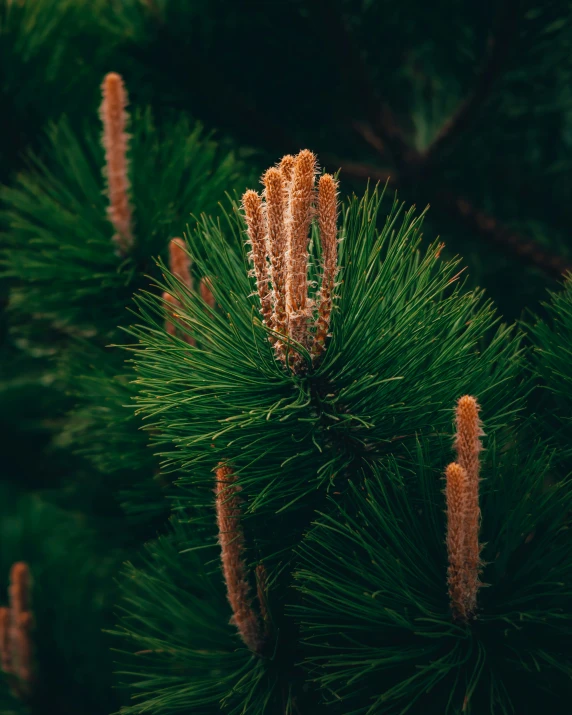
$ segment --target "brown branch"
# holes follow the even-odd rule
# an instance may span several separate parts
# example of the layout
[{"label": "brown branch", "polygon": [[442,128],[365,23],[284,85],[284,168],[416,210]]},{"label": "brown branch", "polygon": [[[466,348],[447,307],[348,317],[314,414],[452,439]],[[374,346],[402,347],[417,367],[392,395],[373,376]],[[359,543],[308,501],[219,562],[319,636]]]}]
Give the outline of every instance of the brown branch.
[{"label": "brown branch", "polygon": [[330,155],[322,155],[322,157],[325,168],[334,173],[340,169],[342,173],[342,179],[344,174],[348,177],[367,181],[371,180],[377,182],[384,183],[396,184],[395,176],[387,169],[383,169],[370,165],[359,162],[349,161],[338,159],[334,156]]},{"label": "brown branch", "polygon": [[481,108],[486,102],[495,83],[503,71],[510,53],[510,47],[515,36],[519,17],[519,0],[506,0],[500,10],[496,29],[488,42],[488,52],[471,92],[460,104],[454,113],[443,125],[430,145],[422,155],[422,162],[425,169],[433,163],[436,157],[448,149],[476,118]]},{"label": "brown branch", "polygon": [[565,273],[572,270],[572,262],[568,259],[550,252],[533,239],[523,235],[502,224],[495,218],[477,208],[467,200],[447,191],[439,191],[435,196],[436,205],[448,209],[450,213],[460,219],[481,237],[500,248],[505,252],[512,256],[516,254],[523,262],[538,268],[551,277],[558,279]]},{"label": "brown branch", "polygon": [[[562,274],[572,270],[572,262],[564,257],[553,254],[533,239],[505,226],[493,217],[476,207],[466,199],[448,191],[438,190],[431,197],[431,203],[461,221],[479,236],[510,255],[517,255],[524,263],[534,266],[553,278],[560,278]],[[398,185],[398,181],[387,170],[357,162],[337,161],[332,156],[328,163],[341,169],[346,176],[362,180],[371,180]]]},{"label": "brown branch", "polygon": [[395,166],[403,170],[411,163],[415,163],[419,153],[407,142],[403,131],[390,107],[381,100],[372,82],[366,62],[348,26],[346,19],[334,0],[313,0],[319,15],[320,24],[324,29],[324,35],[330,39],[331,44],[335,49],[334,57],[338,59],[340,70],[352,92],[361,98],[363,109],[369,123],[382,144],[387,147]]}]

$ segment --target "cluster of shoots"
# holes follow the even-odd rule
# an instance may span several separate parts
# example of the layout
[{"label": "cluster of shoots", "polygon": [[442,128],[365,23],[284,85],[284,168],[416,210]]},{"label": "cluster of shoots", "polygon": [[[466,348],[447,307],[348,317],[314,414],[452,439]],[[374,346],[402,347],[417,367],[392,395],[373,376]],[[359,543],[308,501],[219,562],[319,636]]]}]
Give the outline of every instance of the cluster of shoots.
[{"label": "cluster of shoots", "polygon": [[1,668],[7,679],[10,689],[14,695],[23,701],[28,700],[32,694],[35,680],[32,637],[33,621],[33,616],[31,608],[31,578],[28,565],[23,562],[15,562],[12,567],[10,573],[9,596],[9,607],[0,607],[0,650]]},{"label": "cluster of shoots", "polygon": [[[190,293],[194,288],[194,282],[191,270],[191,259],[185,248],[184,241],[180,238],[172,238],[169,244],[169,270]],[[165,329],[168,334],[174,336],[178,334],[188,345],[195,345],[195,339],[183,329],[183,323],[179,314],[182,304],[179,298],[166,291],[162,295],[163,300],[167,305],[167,316],[165,322]],[[203,300],[211,310],[215,308],[216,303],[210,285],[209,278],[203,277],[200,282],[199,291]]]},{"label": "cluster of shoots", "polygon": [[[102,84],[102,102],[100,108],[100,116],[103,126],[102,142],[105,152],[105,164],[103,172],[107,185],[107,192],[109,203],[107,211],[108,218],[114,230],[113,240],[118,256],[125,257],[130,253],[134,244],[133,213],[130,198],[129,165],[128,159],[129,135],[126,130],[129,119],[127,111],[128,98],[123,79],[119,74],[112,72],[106,75]],[[181,238],[173,238],[169,245],[169,268],[182,284],[192,291],[193,285],[191,270],[191,262]],[[182,307],[180,300],[166,291],[162,298],[168,306],[168,316],[165,322],[165,329],[171,335],[179,335],[189,344],[194,345],[195,341],[190,335],[181,329],[181,322],[176,312]],[[213,309],[215,304],[208,280],[204,278],[200,285],[200,294],[207,305]]]},{"label": "cluster of shoots", "polygon": [[261,654],[268,640],[269,624],[266,595],[267,591],[265,567],[260,563],[255,571],[259,611],[255,610],[249,580],[249,574],[245,559],[245,541],[241,521],[242,512],[239,486],[236,475],[229,467],[220,465],[216,472],[216,510],[222,569],[226,587],[228,600],[233,614],[231,622],[236,628],[243,642],[253,653]]},{"label": "cluster of shoots", "polygon": [[[329,174],[321,175],[316,186],[317,166],[316,156],[310,150],[302,150],[297,156],[285,155],[277,166],[268,169],[262,177],[263,194],[250,190],[243,195],[243,205],[257,291],[260,300],[262,321],[269,330],[269,338],[279,359],[298,371],[303,367],[302,357],[296,346],[302,346],[315,360],[324,352],[329,331],[337,267],[338,182]],[[313,297],[310,293],[309,266],[310,256],[309,252],[310,232],[314,218],[318,223],[322,260],[322,266],[320,286]]]},{"label": "cluster of shoots", "polygon": [[477,606],[477,593],[480,586],[479,576],[481,568],[479,534],[481,517],[479,504],[480,458],[482,429],[479,414],[479,406],[475,398],[467,395],[460,398],[456,410],[456,425],[455,448],[457,459],[447,467],[446,474],[447,529],[448,575],[448,582],[451,610],[455,620],[466,621],[475,617]]}]

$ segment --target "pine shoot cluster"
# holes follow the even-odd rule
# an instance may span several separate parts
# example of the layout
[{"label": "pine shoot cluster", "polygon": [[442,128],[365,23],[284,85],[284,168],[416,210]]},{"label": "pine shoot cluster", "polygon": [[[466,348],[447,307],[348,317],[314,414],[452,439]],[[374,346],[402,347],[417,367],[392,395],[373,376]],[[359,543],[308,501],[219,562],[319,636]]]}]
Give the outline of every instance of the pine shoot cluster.
[{"label": "pine shoot cluster", "polygon": [[[285,155],[278,165],[267,170],[262,178],[264,189],[263,196],[250,189],[243,196],[243,205],[254,272],[263,322],[272,331],[270,338],[279,360],[298,370],[302,367],[301,355],[296,352],[287,357],[289,343],[299,344],[312,353],[314,361],[324,352],[329,329],[337,267],[338,182],[329,174],[321,175],[316,189],[317,164],[315,155],[308,150],[303,150],[297,156]],[[315,300],[310,296],[308,275],[310,228],[316,214],[323,257],[321,285]]]}]

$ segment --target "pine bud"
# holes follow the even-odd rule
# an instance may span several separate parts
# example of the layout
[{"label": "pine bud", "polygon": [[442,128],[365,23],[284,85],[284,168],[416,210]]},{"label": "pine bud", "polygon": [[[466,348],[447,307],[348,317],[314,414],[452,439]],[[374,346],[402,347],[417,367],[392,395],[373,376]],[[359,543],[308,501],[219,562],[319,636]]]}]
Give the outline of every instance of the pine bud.
[{"label": "pine bud", "polygon": [[31,577],[28,565],[23,562],[15,562],[12,567],[10,573],[9,596],[9,607],[0,608],[0,654],[2,669],[9,677],[8,683],[14,695],[25,701],[31,694],[35,678],[32,637],[33,619],[31,608]]},{"label": "pine bud", "polygon": [[[264,200],[254,191],[247,191],[243,198],[249,241],[252,246],[251,259],[254,264],[261,309],[266,324],[285,339],[272,339],[278,359],[286,363],[286,338],[312,351],[315,359],[324,351],[329,329],[337,268],[337,182],[331,175],[325,175],[320,179],[318,197],[318,218],[323,254],[323,268],[315,329],[310,332],[310,321],[314,314],[315,302],[309,294],[310,284],[308,280],[310,227],[314,216],[316,157],[310,150],[302,150],[297,156],[285,155],[278,165],[267,170],[262,180],[265,187]],[[304,369],[301,353],[294,348],[288,359],[289,366],[295,371]],[[264,228],[267,232],[267,241],[262,240]]]},{"label": "pine bud", "polygon": [[[180,238],[172,238],[169,244],[169,268],[172,274],[178,278],[189,290],[192,290],[193,284],[191,273],[191,261],[185,249],[185,242]],[[176,310],[182,308],[180,300],[167,292],[162,293],[163,300],[168,304],[167,312],[168,316],[165,320],[165,329],[168,334],[174,336],[177,334],[177,319]],[[190,345],[196,345],[194,338],[185,332],[182,332],[183,339]]]},{"label": "pine bud", "polygon": [[456,411],[456,435],[454,444],[457,454],[457,462],[465,470],[467,477],[465,556],[467,567],[467,599],[466,608],[468,613],[473,614],[476,610],[477,592],[480,585],[479,580],[479,573],[481,568],[479,535],[481,515],[479,502],[480,462],[479,455],[482,450],[481,437],[483,433],[479,415],[479,405],[474,397],[466,395],[459,399]]},{"label": "pine bud", "polygon": [[272,297],[269,286],[269,278],[267,258],[268,253],[267,240],[267,229],[261,196],[253,190],[247,190],[243,196],[243,205],[247,227],[247,232],[252,250],[250,256],[254,266],[254,273],[256,278],[257,290],[261,304],[261,311],[264,323],[272,329]]},{"label": "pine bud", "polygon": [[319,356],[325,348],[325,344],[329,329],[333,295],[337,270],[337,223],[338,217],[337,194],[338,183],[331,175],[325,174],[320,177],[318,188],[318,218],[323,260],[323,269],[317,322],[313,348],[314,356]]},{"label": "pine bud", "polygon": [[290,230],[287,299],[288,323],[292,339],[304,345],[308,343],[308,323],[310,303],[308,297],[308,254],[309,230],[313,213],[314,189],[316,169],[316,157],[310,150],[303,150],[298,155],[295,161],[291,195],[291,217]]},{"label": "pine bud", "polygon": [[467,476],[465,471],[458,463],[452,463],[447,467],[446,476],[447,532],[446,540],[448,559],[448,572],[447,577],[451,610],[455,619],[460,620],[467,620],[467,593],[465,551],[465,524],[467,489]]},{"label": "pine bud", "polygon": [[105,151],[106,166],[104,172],[107,182],[109,204],[108,217],[116,233],[113,239],[121,256],[127,255],[133,244],[132,215],[129,197],[128,163],[127,159],[128,137],[126,130],[128,115],[126,111],[128,100],[123,81],[120,75],[112,72],[106,75],[102,85],[103,100],[100,109],[100,115],[103,125],[103,144]]},{"label": "pine bud", "polygon": [[[271,168],[264,174],[263,181],[265,188],[266,210],[268,229],[269,249],[271,264],[271,278],[273,289],[273,306],[272,325],[274,330],[285,337],[288,333],[288,321],[286,307],[287,254],[288,244],[286,225],[286,207],[283,176],[278,168]],[[283,360],[284,352],[284,343],[278,343],[276,347],[278,356]]]},{"label": "pine bud", "polygon": [[233,613],[232,622],[236,627],[245,645],[253,652],[260,653],[264,644],[264,638],[259,620],[253,609],[244,556],[244,536],[240,522],[242,513],[239,496],[240,488],[235,474],[228,467],[220,466],[216,472],[216,509],[223,576],[226,584],[228,599]]}]

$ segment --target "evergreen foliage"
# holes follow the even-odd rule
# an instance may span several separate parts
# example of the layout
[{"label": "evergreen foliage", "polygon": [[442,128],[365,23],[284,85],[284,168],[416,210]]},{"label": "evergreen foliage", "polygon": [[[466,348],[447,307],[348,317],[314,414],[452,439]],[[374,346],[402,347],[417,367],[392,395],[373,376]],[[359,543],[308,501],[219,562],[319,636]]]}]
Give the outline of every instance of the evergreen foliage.
[{"label": "evergreen foliage", "polygon": [[547,306],[548,315],[545,320],[539,320],[532,328],[536,350],[535,368],[541,385],[547,389],[549,396],[545,402],[542,416],[544,428],[555,439],[559,455],[564,459],[569,471],[572,454],[571,438],[572,434],[572,372],[569,367],[572,356],[572,279],[568,277],[561,291],[553,293]]},{"label": "evergreen foliage", "polygon": [[565,700],[572,672],[571,652],[567,645],[571,624],[568,606],[571,584],[569,522],[571,492],[568,482],[545,486],[545,478],[551,474],[550,455],[541,447],[533,447],[527,455],[522,447],[503,452],[487,429],[482,496],[482,529],[485,588],[480,590],[478,618],[469,626],[452,623],[444,583],[446,556],[443,539],[445,527],[439,470],[429,469],[423,443],[406,468],[393,459],[351,488],[348,500],[317,520],[303,541],[296,582],[304,600],[294,608],[301,625],[309,676],[321,687],[332,707],[343,701],[343,713],[425,713],[540,713],[545,707],[558,709]]},{"label": "evergreen foliage", "polygon": [[[185,2],[178,0],[0,0],[0,308],[0,427],[3,459],[0,489],[0,715],[210,714],[249,715],[538,715],[568,712],[572,677],[572,488],[572,256],[570,242],[572,25],[567,1],[508,0],[489,4],[299,0],[287,3]],[[256,182],[261,168],[283,157]]]},{"label": "evergreen foliage", "polygon": [[[60,713],[78,713],[78,702],[82,705],[80,712],[110,712],[119,705],[113,690],[112,664],[109,656],[110,638],[101,631],[112,624],[115,593],[113,577],[125,555],[121,546],[104,543],[84,516],[51,504],[48,495],[28,495],[3,485],[1,496],[0,606],[7,603],[8,574],[13,561],[24,561],[29,564],[33,579],[33,608],[35,624],[33,632],[34,655],[37,662],[37,682],[32,701],[24,705],[43,712],[47,702]],[[6,682],[2,682],[1,713],[28,712],[28,708],[11,697]]]},{"label": "evergreen foliage", "polygon": [[214,212],[223,193],[238,185],[237,165],[233,155],[220,149],[198,124],[192,127],[187,119],[180,119],[158,132],[149,111],[136,111],[132,122],[129,146],[131,193],[134,205],[135,242],[132,253],[123,260],[118,259],[112,239],[113,228],[106,216],[106,200],[102,175],[103,149],[93,126],[81,136],[74,134],[65,120],[50,129],[49,136],[50,156],[45,160],[30,156],[32,171],[20,174],[15,186],[3,189],[4,223],[9,227],[6,277],[16,282],[10,298],[12,307],[33,316],[38,314],[73,334],[98,333],[100,342],[108,340],[125,319],[125,309],[135,291],[148,285],[147,274],[153,271],[155,256],[165,255],[169,238],[182,229],[192,213]]},{"label": "evergreen foliage", "polygon": [[[12,282],[11,307],[17,316],[31,316],[25,327],[37,335],[39,325],[61,334],[58,374],[76,406],[63,423],[57,442],[88,458],[103,481],[103,495],[115,492],[134,518],[164,514],[164,489],[158,484],[157,463],[140,432],[140,423],[125,407],[132,401],[130,378],[121,352],[108,349],[109,341],[120,336],[117,328],[129,320],[128,307],[134,292],[149,285],[149,275],[156,271],[155,257],[166,254],[169,238],[183,227],[193,211],[214,213],[225,191],[240,185],[239,164],[233,153],[218,144],[200,126],[182,118],[157,130],[149,111],[136,111],[132,120],[132,136],[129,142],[129,173],[134,211],[135,241],[131,253],[120,258],[112,239],[114,229],[107,217],[103,175],[103,149],[93,126],[78,137],[64,119],[49,131],[50,153],[44,161],[31,155],[29,172],[20,174],[15,186],[4,188],[4,222],[8,226],[5,277]],[[109,449],[110,431],[115,442],[113,451]]]},{"label": "evergreen foliage", "polygon": [[[455,283],[457,263],[438,259],[439,245],[418,251],[420,219],[396,205],[379,233],[374,226],[382,198],[376,192],[360,201],[354,199],[344,213],[339,294],[332,322],[332,337],[321,365],[301,375],[284,368],[276,359],[257,315],[256,296],[246,278],[246,258],[240,254],[241,219],[229,216],[226,241],[220,225],[205,221],[190,238],[190,254],[208,242],[207,260],[194,259],[202,273],[209,276],[220,312],[214,312],[170,276],[161,287],[174,293],[180,303],[179,320],[196,341],[196,347],[161,332],[162,305],[150,296],[141,300],[151,327],[133,329],[145,348],[137,357],[140,409],[150,417],[160,444],[176,444],[177,453],[167,453],[168,464],[183,466],[179,484],[187,485],[194,521],[213,531],[212,497],[213,469],[220,461],[233,467],[245,501],[242,517],[253,564],[262,562],[267,570],[275,641],[262,658],[269,674],[278,666],[291,675],[283,711],[318,712],[322,706],[340,712],[483,712],[533,712],[549,697],[561,703],[570,675],[570,653],[560,637],[570,626],[566,610],[570,584],[570,543],[566,533],[571,494],[566,481],[545,487],[551,456],[541,444],[523,453],[525,424],[519,426],[523,365],[518,337],[502,326],[496,327],[491,307]],[[448,459],[451,410],[461,386],[482,399],[488,434],[482,509],[485,549],[485,589],[477,621],[460,626],[452,622],[445,586],[447,565],[441,474]],[[273,683],[265,681],[266,700],[252,704],[256,689],[243,692],[230,682],[203,702],[193,693],[178,707],[171,681],[151,666],[135,711],[179,712],[192,703],[200,713],[228,705],[231,712],[274,712]],[[133,615],[152,611],[139,590],[150,576],[145,571],[125,584]],[[210,563],[203,531],[198,538],[187,537],[187,547]],[[160,627],[164,638],[179,633],[173,621]],[[522,688],[519,674],[528,670],[540,673]],[[153,637],[148,621],[142,622],[139,642]],[[177,647],[168,656],[184,668],[185,656]],[[220,572],[202,575],[197,582],[214,578],[220,587]],[[185,643],[201,651],[199,634]],[[308,670],[306,686],[295,668]],[[234,711],[229,703],[241,693],[240,705]],[[302,599],[294,597],[292,577]],[[324,515],[313,523],[313,509]],[[175,607],[179,619],[184,602]]]}]

